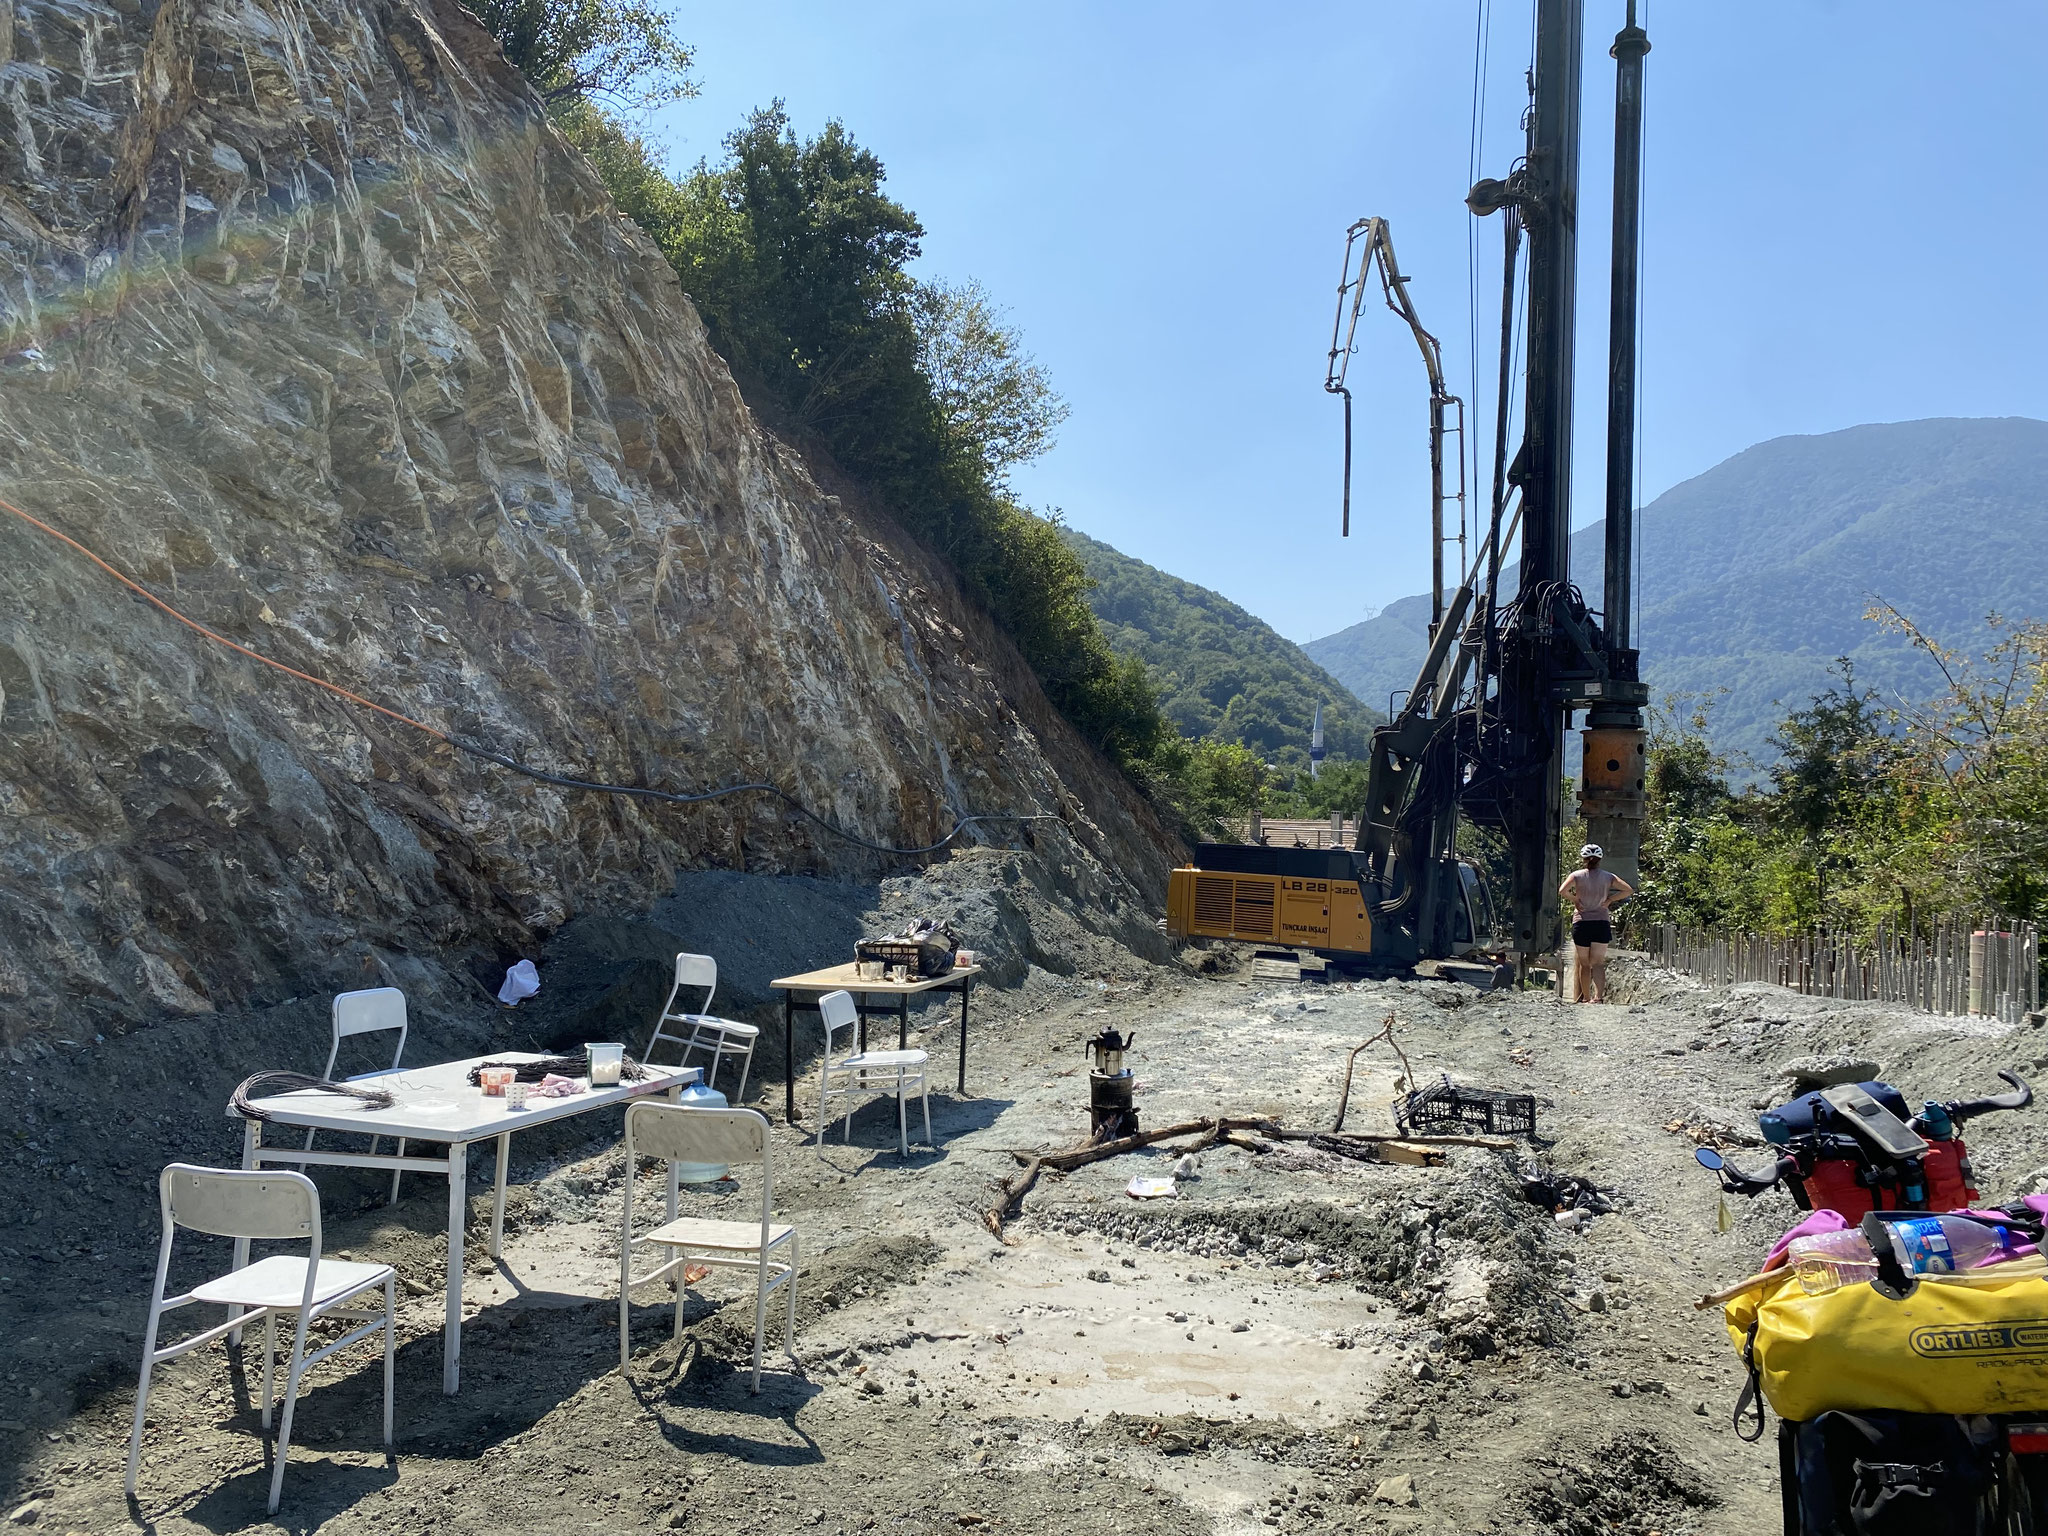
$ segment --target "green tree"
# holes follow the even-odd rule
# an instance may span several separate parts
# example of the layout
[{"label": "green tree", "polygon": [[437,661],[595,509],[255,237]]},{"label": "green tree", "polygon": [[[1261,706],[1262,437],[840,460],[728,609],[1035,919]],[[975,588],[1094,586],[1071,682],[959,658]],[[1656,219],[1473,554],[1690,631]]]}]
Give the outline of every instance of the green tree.
[{"label": "green tree", "polygon": [[558,116],[627,212],[661,246],[754,406],[811,451],[821,451],[876,498],[908,532],[945,558],[1019,648],[1067,719],[1137,777],[1160,782],[1191,767],[1173,754],[1151,762],[1172,740],[1142,664],[1117,660],[1088,605],[1089,577],[1056,523],[1021,506],[1000,484],[1000,470],[1047,442],[1063,407],[979,289],[959,289],[941,306],[907,274],[925,232],[913,213],[886,194],[883,164],[834,122],[808,141],[795,136],[779,103],[755,113],[726,141],[724,158],[672,179],[645,143],[586,102]]},{"label": "green tree", "polygon": [[929,383],[918,370],[918,340],[909,306],[914,286],[904,268],[918,256],[924,228],[910,211],[883,193],[884,166],[833,121],[809,142],[798,141],[779,102],[756,112],[726,142],[727,159],[716,168],[702,163],[682,184],[686,214],[669,234],[668,253],[726,356],[766,388],[796,422],[823,434],[848,470],[900,480],[911,463],[926,469],[945,453],[941,419]]},{"label": "green tree", "polygon": [[1777,825],[1804,837],[1818,838],[1858,817],[1870,796],[1884,786],[1886,765],[1884,750],[1891,738],[1874,690],[1857,690],[1852,660],[1843,656],[1834,663],[1842,680],[1785,717],[1769,743],[1781,754],[1768,771],[1773,788],[1772,819]]},{"label": "green tree", "polygon": [[1223,741],[1204,741],[1197,746],[1196,753],[1203,791],[1208,806],[1220,815],[1247,816],[1263,809],[1266,778],[1265,764],[1258,755],[1239,743]]},{"label": "green tree", "polygon": [[1844,656],[1834,666],[1841,680],[1786,716],[1769,742],[1781,755],[1768,772],[1773,790],[1760,806],[1772,829],[1781,834],[1776,860],[1800,867],[1812,884],[1811,911],[1823,922],[1861,905],[1853,873],[1865,859],[1869,823],[1883,814],[1889,784],[1888,753],[1894,741],[1874,691],[1857,689],[1852,662]]},{"label": "green tree", "polygon": [[1984,652],[1976,656],[1945,647],[1895,611],[1881,606],[1870,616],[1904,634],[1936,664],[1944,685],[1928,700],[1884,707],[1843,662],[1840,681],[1785,716],[1772,740],[1783,754],[1766,775],[1767,789],[1731,789],[1729,763],[1710,746],[1704,705],[1681,721],[1669,708],[1652,723],[1649,778],[1650,822],[1643,849],[1644,917],[1703,926],[1733,926],[1781,933],[1820,924],[1871,931],[1882,921],[1931,914],[2039,915],[2048,895],[2041,871],[2048,856],[2048,625],[1990,620]]},{"label": "green tree", "polygon": [[979,283],[972,280],[956,285],[936,281],[917,285],[911,299],[922,370],[953,433],[975,447],[994,482],[1005,483],[1009,469],[1038,457],[1052,446],[1057,428],[1068,418],[1069,407],[1052,388],[1048,374],[1024,350],[1020,333],[1003,322],[1002,315]]},{"label": "green tree", "polygon": [[1938,667],[1944,683],[1933,698],[1898,710],[1899,734],[1887,761],[1890,794],[1881,849],[1873,859],[1887,882],[1915,895],[1922,910],[1993,910],[2017,916],[2037,916],[2048,902],[2048,622],[2012,623],[1993,613],[1986,622],[1987,647],[1976,657],[1941,644],[1889,605],[1878,605],[1869,616],[1911,640]]},{"label": "green tree", "polygon": [[563,107],[594,99],[631,110],[644,110],[695,95],[698,88],[688,75],[694,52],[674,35],[670,16],[642,0],[474,0],[475,13],[504,49],[507,57],[551,107]]},{"label": "green tree", "polygon": [[1648,819],[1641,848],[1639,898],[1624,909],[1633,925],[1674,922],[1688,927],[1740,922],[1750,894],[1742,866],[1754,860],[1753,836],[1737,817],[1738,799],[1729,786],[1729,761],[1711,745],[1710,718],[1718,694],[1688,699],[1673,697],[1651,712],[1646,783]]}]

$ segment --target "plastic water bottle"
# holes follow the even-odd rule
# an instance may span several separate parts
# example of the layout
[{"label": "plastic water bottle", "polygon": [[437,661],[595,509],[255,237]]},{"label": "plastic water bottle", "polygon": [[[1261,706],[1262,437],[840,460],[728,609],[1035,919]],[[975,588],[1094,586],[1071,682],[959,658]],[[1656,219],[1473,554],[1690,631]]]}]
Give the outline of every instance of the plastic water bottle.
[{"label": "plastic water bottle", "polygon": [[[728,1166],[723,1164],[680,1162],[673,1164],[679,1182],[692,1185],[714,1183],[725,1179],[729,1172]],[[676,1102],[689,1108],[727,1108],[729,1103],[723,1094],[699,1081],[678,1092]]]},{"label": "plastic water bottle", "polygon": [[2009,1252],[2013,1244],[2008,1228],[1954,1215],[1930,1215],[1886,1222],[1887,1231],[1901,1267],[1910,1273],[1935,1277],[1969,1271],[1987,1260]]},{"label": "plastic water bottle", "polygon": [[1810,1235],[1794,1239],[1788,1247],[1788,1260],[1804,1291],[1811,1295],[1826,1295],[1844,1286],[1868,1282],[1877,1276],[1877,1266],[1868,1243],[1857,1228]]}]

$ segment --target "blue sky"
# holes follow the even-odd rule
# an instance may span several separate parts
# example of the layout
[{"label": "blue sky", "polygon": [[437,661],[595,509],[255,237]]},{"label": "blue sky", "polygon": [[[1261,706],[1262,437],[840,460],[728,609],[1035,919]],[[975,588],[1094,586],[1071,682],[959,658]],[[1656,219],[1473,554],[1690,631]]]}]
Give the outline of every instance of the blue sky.
[{"label": "blue sky", "polygon": [[[1198,3],[758,0],[678,12],[680,32],[697,47],[702,95],[655,118],[651,133],[679,166],[710,154],[747,110],[781,96],[801,133],[838,117],[889,166],[891,188],[927,225],[922,272],[985,283],[1074,408],[1057,449],[1017,476],[1024,497],[1140,558],[1225,593],[1299,641],[1338,629],[1427,584],[1425,393],[1419,361],[1398,321],[1381,311],[1351,372],[1360,410],[1353,538],[1337,538],[1341,407],[1321,389],[1344,228],[1363,213],[1388,217],[1423,320],[1443,338],[1453,390],[1470,398],[1467,215],[1475,22],[1473,0],[1228,7]],[[1650,37],[1646,166],[1643,500],[1765,437],[1937,415],[2048,415],[2048,220],[2038,190],[2048,137],[2048,5],[1983,0],[1941,7],[1872,0],[1657,0],[1642,7]],[[1576,524],[1600,512],[1613,67],[1605,48],[1622,20],[1621,0],[1588,0]],[[1481,174],[1502,175],[1516,151],[1531,26],[1528,0],[1495,0]],[[1479,225],[1479,371],[1491,379],[1498,228]]]}]

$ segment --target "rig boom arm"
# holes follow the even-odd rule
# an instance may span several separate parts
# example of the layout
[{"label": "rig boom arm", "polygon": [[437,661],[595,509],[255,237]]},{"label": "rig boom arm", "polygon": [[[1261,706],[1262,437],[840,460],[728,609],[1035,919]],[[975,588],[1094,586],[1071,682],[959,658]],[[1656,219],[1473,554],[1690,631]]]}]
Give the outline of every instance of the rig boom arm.
[{"label": "rig boom arm", "polygon": [[1387,220],[1369,216],[1354,223],[1348,233],[1325,384],[1326,391],[1342,396],[1344,407],[1343,535],[1349,537],[1352,451],[1351,395],[1347,383],[1348,363],[1357,350],[1357,331],[1374,271],[1386,305],[1408,325],[1423,359],[1429,386],[1429,447],[1431,482],[1433,628],[1442,621],[1444,596],[1443,564],[1445,483],[1445,443],[1447,434],[1457,437],[1457,500],[1460,508],[1458,537],[1462,548],[1465,524],[1464,409],[1462,400],[1447,390],[1439,340],[1423,326],[1407,291],[1408,277],[1400,272]]}]

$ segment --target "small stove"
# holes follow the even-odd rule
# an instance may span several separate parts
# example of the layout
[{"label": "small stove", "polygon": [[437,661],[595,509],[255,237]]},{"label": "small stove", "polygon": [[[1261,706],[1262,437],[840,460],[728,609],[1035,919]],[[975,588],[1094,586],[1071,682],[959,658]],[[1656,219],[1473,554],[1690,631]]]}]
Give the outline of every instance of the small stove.
[{"label": "small stove", "polygon": [[1112,1026],[1086,1043],[1094,1058],[1089,1078],[1090,1098],[1091,1140],[1100,1142],[1135,1134],[1138,1130],[1138,1115],[1132,1104],[1134,1080],[1132,1072],[1124,1063],[1124,1055],[1133,1045],[1135,1036],[1122,1036]]}]

